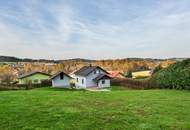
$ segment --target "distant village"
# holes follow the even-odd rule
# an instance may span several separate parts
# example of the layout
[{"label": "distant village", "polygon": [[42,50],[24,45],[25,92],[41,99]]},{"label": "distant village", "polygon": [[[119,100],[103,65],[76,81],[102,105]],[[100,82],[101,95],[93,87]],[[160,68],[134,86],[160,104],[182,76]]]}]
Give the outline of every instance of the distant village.
[{"label": "distant village", "polygon": [[[150,77],[156,68],[161,67],[163,68],[175,62],[170,60],[165,61],[143,60],[104,60],[96,61],[72,60],[67,60],[61,63],[49,62],[0,62],[0,83],[13,84],[41,84],[41,81],[46,80],[51,81],[51,85],[55,87],[66,86],[70,86],[70,84],[74,84],[74,86],[80,88],[80,87],[85,88],[91,86],[101,86],[110,87],[110,79],[119,79],[128,78],[135,79],[146,78]],[[92,72],[95,75],[91,75]]]}]

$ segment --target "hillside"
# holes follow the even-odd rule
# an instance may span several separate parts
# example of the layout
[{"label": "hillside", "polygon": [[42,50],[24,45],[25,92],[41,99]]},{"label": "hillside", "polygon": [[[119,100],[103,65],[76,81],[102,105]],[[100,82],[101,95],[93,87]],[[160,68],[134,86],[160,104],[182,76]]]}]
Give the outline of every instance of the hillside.
[{"label": "hillside", "polygon": [[15,57],[7,56],[0,56],[0,62],[19,62],[23,60],[20,59]]},{"label": "hillside", "polygon": [[105,69],[108,70],[115,70],[125,72],[129,70],[133,71],[144,70],[156,68],[155,67],[160,64],[163,68],[164,68],[171,64],[175,63],[176,62],[172,60],[168,60],[152,59],[134,58],[125,58],[127,59],[122,59],[104,60],[92,60],[89,62],[90,61],[76,60],[63,60],[60,64],[64,69],[67,72],[71,72],[76,70],[82,67],[82,66],[91,64],[96,66],[100,66]]},{"label": "hillside", "polygon": [[171,65],[168,67],[155,73],[152,78],[151,81],[159,86],[162,86],[162,88],[167,88],[184,89],[190,89],[190,59],[186,59],[188,60],[181,61]]},{"label": "hillside", "polygon": [[[156,59],[144,58],[146,59],[140,58],[131,58],[119,59],[99,60],[93,60],[77,58],[76,59],[60,60],[56,60],[36,59],[23,59],[15,57],[1,56],[0,57],[0,64],[1,62],[0,73],[2,69],[4,71],[8,70],[14,72],[16,71],[17,74],[21,74],[26,73],[32,71],[41,71],[52,74],[58,71],[64,71],[68,73],[70,73],[77,70],[86,65],[92,64],[93,65],[100,66],[105,69],[108,70],[115,70],[123,72],[125,72],[129,70],[132,71],[144,70],[151,69],[155,68],[157,65],[161,65],[164,68],[171,64],[175,63],[175,60],[165,59],[166,60],[160,59]],[[4,66],[8,65],[8,68]]]},{"label": "hillside", "polygon": [[46,63],[55,62],[59,62],[54,60],[41,59],[37,59],[23,58],[24,59],[20,58],[11,56],[0,56],[0,62],[48,62]]}]

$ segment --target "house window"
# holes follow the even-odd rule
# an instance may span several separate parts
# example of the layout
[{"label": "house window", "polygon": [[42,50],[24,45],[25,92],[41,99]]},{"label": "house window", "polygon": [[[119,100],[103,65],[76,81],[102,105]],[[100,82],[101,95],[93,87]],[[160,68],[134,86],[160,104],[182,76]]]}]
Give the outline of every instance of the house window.
[{"label": "house window", "polygon": [[78,83],[78,79],[77,77],[77,81]]},{"label": "house window", "polygon": [[102,84],[105,84],[105,80],[102,80]]},{"label": "house window", "polygon": [[60,80],[63,80],[64,78],[64,76],[62,72],[60,75]]},{"label": "house window", "polygon": [[95,69],[94,74],[96,74],[96,70]]},{"label": "house window", "polygon": [[84,79],[82,79],[82,84],[84,84]]},{"label": "house window", "polygon": [[38,83],[38,81],[40,80],[36,79],[35,78],[34,83]]}]

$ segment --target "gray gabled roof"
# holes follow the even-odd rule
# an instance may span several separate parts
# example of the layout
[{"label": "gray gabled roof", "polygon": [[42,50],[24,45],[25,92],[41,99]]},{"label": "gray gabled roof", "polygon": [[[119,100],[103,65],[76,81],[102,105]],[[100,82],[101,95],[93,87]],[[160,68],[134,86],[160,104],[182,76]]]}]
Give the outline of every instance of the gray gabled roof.
[{"label": "gray gabled roof", "polygon": [[50,75],[49,74],[37,71],[35,71],[33,72],[27,73],[22,75],[17,78],[19,79],[23,79],[23,78],[31,76],[35,74],[39,74],[37,73],[49,76],[52,76]]},{"label": "gray gabled roof", "polygon": [[111,79],[111,77],[105,74],[99,74],[96,78],[92,79],[96,82],[102,79]]},{"label": "gray gabled roof", "polygon": [[83,67],[79,70],[74,73],[76,75],[83,76],[87,76],[88,75],[96,69],[100,69],[106,73],[108,74],[109,73],[100,67],[98,66],[85,66]]},{"label": "gray gabled roof", "polygon": [[69,78],[73,78],[71,77],[66,73],[64,72],[58,72],[55,74],[51,77],[50,76],[51,81],[53,79],[62,73],[64,74],[62,75],[65,75],[69,77]]}]

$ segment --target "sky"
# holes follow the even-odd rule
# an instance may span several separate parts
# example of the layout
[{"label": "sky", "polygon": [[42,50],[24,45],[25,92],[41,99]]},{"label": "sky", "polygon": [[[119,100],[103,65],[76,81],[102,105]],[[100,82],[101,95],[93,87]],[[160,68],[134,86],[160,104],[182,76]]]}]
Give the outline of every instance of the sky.
[{"label": "sky", "polygon": [[63,59],[78,58],[99,59],[128,58],[128,57],[151,58],[162,58],[185,57],[190,57],[190,0],[0,0],[0,55],[13,56],[24,58],[28,58]]}]

